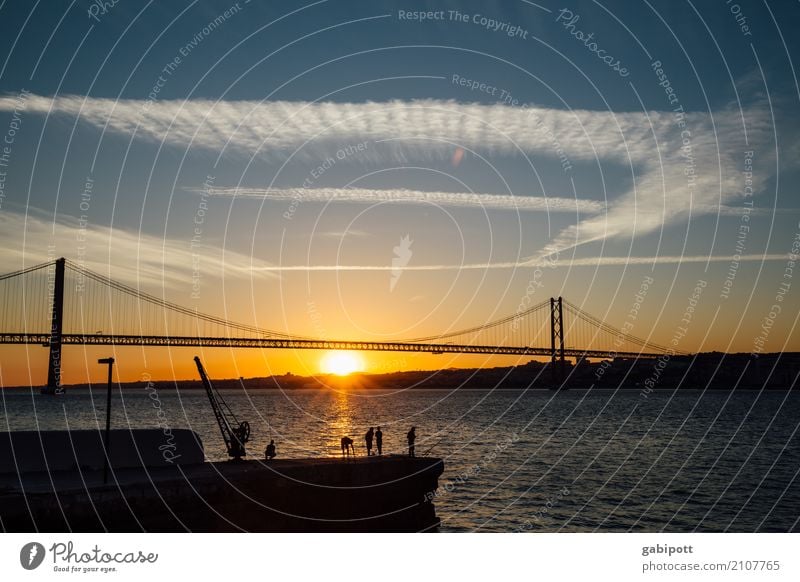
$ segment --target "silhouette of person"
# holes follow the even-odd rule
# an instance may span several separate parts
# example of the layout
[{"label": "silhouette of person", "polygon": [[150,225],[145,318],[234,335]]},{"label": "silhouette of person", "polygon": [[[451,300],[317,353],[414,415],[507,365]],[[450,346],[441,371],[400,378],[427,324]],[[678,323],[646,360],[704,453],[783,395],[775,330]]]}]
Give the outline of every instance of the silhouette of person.
[{"label": "silhouette of person", "polygon": [[379,425],[375,434],[376,446],[378,455],[382,455],[382,446],[383,434]]},{"label": "silhouette of person", "polygon": [[415,454],[415,443],[416,437],[415,428],[413,425],[410,430],[407,434],[408,445],[409,449],[409,456],[414,458]]},{"label": "silhouette of person", "polygon": [[271,440],[269,444],[267,446],[265,452],[265,456],[266,460],[270,460],[274,458],[276,455],[276,446],[274,442],[274,440]]},{"label": "silhouette of person", "polygon": [[365,436],[366,447],[368,456],[372,455],[372,449],[374,432],[373,427],[370,427]]},{"label": "silhouette of person", "polygon": [[352,450],[352,455],[355,456],[355,453],[353,445],[353,440],[346,436],[341,438],[341,444],[342,456],[345,457],[345,453],[349,458]]}]

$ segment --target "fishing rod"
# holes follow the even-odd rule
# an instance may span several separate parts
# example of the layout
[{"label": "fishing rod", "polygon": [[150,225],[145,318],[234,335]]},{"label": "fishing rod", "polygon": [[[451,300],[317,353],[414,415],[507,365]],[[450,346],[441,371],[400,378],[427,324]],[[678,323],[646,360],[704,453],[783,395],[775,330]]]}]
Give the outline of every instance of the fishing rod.
[{"label": "fishing rod", "polygon": [[438,445],[450,435],[446,434],[443,436],[438,440],[428,449],[424,452],[421,456],[425,457]]}]

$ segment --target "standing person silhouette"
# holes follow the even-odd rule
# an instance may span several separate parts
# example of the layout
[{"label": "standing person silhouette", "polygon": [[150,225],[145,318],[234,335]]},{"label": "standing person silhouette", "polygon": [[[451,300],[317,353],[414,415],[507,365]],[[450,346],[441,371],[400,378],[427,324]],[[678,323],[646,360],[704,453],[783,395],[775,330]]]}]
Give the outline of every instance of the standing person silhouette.
[{"label": "standing person silhouette", "polygon": [[410,430],[407,434],[408,445],[409,449],[409,456],[414,458],[415,454],[415,443],[416,437],[415,428],[413,425]]},{"label": "standing person silhouette", "polygon": [[382,455],[382,444],[383,434],[379,425],[375,434],[377,453],[378,455]]},{"label": "standing person silhouette", "polygon": [[370,427],[365,436],[366,447],[368,456],[372,455],[372,448],[374,432],[373,427]]}]

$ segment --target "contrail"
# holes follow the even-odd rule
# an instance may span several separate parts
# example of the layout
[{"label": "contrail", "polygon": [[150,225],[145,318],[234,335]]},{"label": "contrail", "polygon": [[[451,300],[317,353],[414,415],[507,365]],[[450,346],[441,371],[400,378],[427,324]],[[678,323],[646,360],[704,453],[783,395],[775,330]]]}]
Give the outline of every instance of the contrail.
[{"label": "contrail", "polygon": [[329,188],[215,188],[202,192],[207,195],[219,197],[252,198],[266,200],[311,202],[336,202],[370,204],[379,204],[383,203],[446,206],[493,209],[548,212],[572,212],[598,213],[606,210],[606,204],[600,201],[572,198],[501,194],[424,191],[401,189]]},{"label": "contrail", "polygon": [[[530,267],[559,267],[563,268],[617,266],[627,265],[674,264],[716,262],[729,262],[735,260],[742,262],[779,261],[787,260],[788,254],[752,254],[734,257],[730,255],[709,257],[704,255],[694,256],[625,257],[598,257],[556,261],[535,258],[517,261],[486,263],[415,265],[402,267],[404,271],[478,270],[495,269],[510,269]],[[252,269],[280,272],[303,271],[392,271],[394,267],[387,265],[277,265]]]},{"label": "contrail", "polygon": [[[401,189],[331,188],[327,187],[313,188],[274,188],[232,187],[206,189],[190,188],[189,191],[212,197],[300,202],[427,205],[502,210],[560,213],[572,213],[597,214],[605,212],[610,206],[605,201],[551,196],[516,195],[485,193],[428,191]],[[725,216],[742,216],[743,208],[721,205],[695,204],[692,209],[692,215],[696,216],[705,214]],[[747,209],[749,215],[770,215],[773,209],[761,208]],[[640,208],[631,211],[631,215],[660,213],[659,209],[651,210]],[[798,213],[797,208],[781,208],[780,212]]]}]

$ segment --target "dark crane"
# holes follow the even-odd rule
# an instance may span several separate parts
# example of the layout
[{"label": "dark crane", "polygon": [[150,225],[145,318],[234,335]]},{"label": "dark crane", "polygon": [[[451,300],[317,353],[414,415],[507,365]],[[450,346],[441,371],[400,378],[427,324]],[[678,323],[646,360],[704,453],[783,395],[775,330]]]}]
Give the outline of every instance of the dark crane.
[{"label": "dark crane", "polygon": [[210,402],[225,443],[229,456],[237,460],[246,455],[245,444],[249,441],[250,433],[250,427],[247,421],[239,422],[221,395],[214,387],[208,377],[199,358],[195,355],[194,360]]}]

